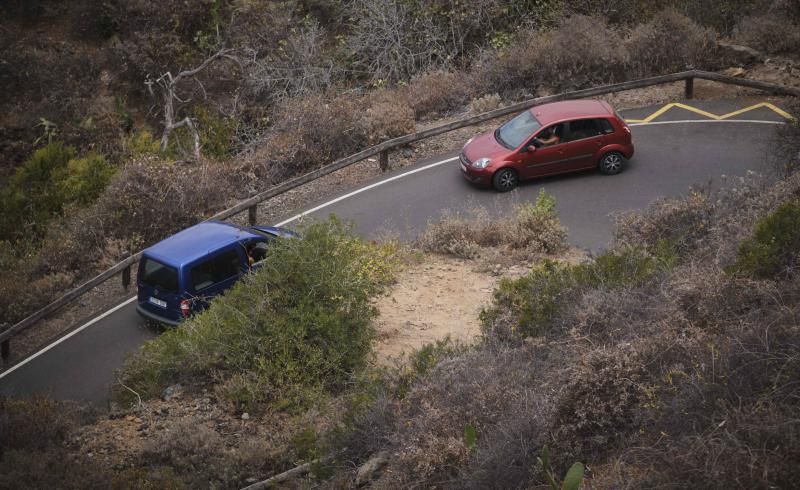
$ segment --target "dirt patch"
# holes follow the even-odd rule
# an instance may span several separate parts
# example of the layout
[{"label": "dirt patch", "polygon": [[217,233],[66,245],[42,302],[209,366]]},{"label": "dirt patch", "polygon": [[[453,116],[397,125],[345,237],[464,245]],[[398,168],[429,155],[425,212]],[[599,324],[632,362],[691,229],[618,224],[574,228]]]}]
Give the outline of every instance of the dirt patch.
[{"label": "dirt patch", "polygon": [[441,256],[429,256],[421,263],[413,266],[402,272],[395,287],[386,295],[379,298],[374,303],[381,313],[375,323],[377,334],[375,348],[378,364],[391,365],[405,356],[425,345],[447,337],[460,344],[471,344],[480,333],[478,317],[480,310],[490,302],[497,276],[475,270],[476,262]]}]

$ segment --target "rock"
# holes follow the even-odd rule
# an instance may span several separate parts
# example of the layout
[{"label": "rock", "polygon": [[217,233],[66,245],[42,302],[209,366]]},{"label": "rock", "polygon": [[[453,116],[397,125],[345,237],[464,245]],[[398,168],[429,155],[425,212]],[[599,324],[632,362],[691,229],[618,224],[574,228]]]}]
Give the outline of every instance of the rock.
[{"label": "rock", "polygon": [[250,418],[249,413],[246,412],[242,414],[241,417],[242,420],[248,420]]},{"label": "rock", "polygon": [[381,451],[371,458],[363,465],[358,469],[356,477],[356,485],[361,486],[365,485],[375,478],[376,474],[388,463],[388,453],[385,451]]},{"label": "rock", "polygon": [[175,384],[168,387],[163,391],[161,397],[164,401],[168,401],[177,398],[181,395],[183,391],[183,387],[179,384]]},{"label": "rock", "polygon": [[760,61],[762,57],[761,53],[754,49],[744,46],[721,42],[719,42],[718,47],[722,58],[730,62],[742,65],[748,65]]},{"label": "rock", "polygon": [[732,67],[725,70],[723,70],[722,74],[733,77],[742,77],[746,74],[746,70],[744,68],[738,67]]},{"label": "rock", "polygon": [[131,415],[127,415],[125,418],[125,420],[129,422],[133,422],[135,419],[135,417]]},{"label": "rock", "polygon": [[134,422],[138,424],[141,424],[142,423],[142,419],[138,417],[137,417],[133,419]]}]

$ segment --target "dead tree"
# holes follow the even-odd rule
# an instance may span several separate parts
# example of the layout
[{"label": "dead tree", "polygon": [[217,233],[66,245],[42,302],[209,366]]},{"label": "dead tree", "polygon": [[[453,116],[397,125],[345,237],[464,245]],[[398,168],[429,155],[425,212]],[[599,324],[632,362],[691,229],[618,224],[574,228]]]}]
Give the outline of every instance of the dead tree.
[{"label": "dead tree", "polygon": [[193,141],[193,155],[195,160],[200,160],[200,137],[195,122],[188,116],[176,121],[175,101],[182,104],[190,102],[192,97],[184,99],[178,95],[179,84],[185,80],[194,81],[199,87],[204,99],[207,97],[205,87],[197,75],[215,62],[221,60],[228,60],[232,61],[241,67],[241,61],[233,54],[234,50],[224,47],[203,61],[200,65],[193,69],[179,72],[175,77],[168,71],[154,80],[148,77],[145,82],[151,95],[155,96],[152,85],[158,85],[162,94],[164,107],[164,128],[161,139],[161,150],[166,151],[170,136],[173,130],[186,126],[191,133]]}]

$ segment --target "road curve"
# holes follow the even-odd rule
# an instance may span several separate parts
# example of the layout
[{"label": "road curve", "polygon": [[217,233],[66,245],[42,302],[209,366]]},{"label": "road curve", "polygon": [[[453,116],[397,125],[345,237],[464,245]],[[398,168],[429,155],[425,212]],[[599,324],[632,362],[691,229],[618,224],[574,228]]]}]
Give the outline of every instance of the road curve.
[{"label": "road curve", "polygon": [[[493,213],[508,213],[516,202],[534,200],[541,187],[555,197],[560,218],[569,230],[569,240],[574,245],[596,251],[606,247],[611,241],[610,213],[642,208],[658,197],[683,195],[693,184],[720,181],[721,175],[743,175],[748,171],[767,172],[766,155],[768,142],[776,126],[770,123],[784,120],[772,111],[739,114],[739,120],[702,121],[698,114],[676,111],[665,112],[657,121],[632,127],[637,152],[623,173],[608,177],[592,172],[536,180],[523,184],[514,192],[501,194],[471,186],[460,176],[455,158],[458,149],[381,177],[360,187],[364,192],[351,191],[308,208],[318,217],[334,213],[343,218],[353,220],[360,234],[372,237],[387,229],[399,230],[404,238],[411,239],[432,219],[436,219],[444,209],[464,209],[484,205]],[[156,334],[143,326],[131,301],[85,325],[60,341],[0,374],[0,395],[25,396],[42,392],[54,398],[86,401],[102,406],[108,399],[109,389],[115,382],[114,370],[120,367],[125,357]],[[702,102],[702,110],[724,114],[742,107],[742,101]],[[654,108],[644,108],[622,113],[629,119],[643,119]],[[288,221],[297,214],[287,214]]]}]

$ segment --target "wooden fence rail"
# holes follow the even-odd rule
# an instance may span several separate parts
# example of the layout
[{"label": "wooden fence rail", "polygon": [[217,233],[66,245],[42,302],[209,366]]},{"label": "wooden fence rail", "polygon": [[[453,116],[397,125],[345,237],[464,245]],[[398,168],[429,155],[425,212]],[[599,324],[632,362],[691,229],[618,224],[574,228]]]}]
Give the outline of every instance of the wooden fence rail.
[{"label": "wooden fence rail", "polygon": [[[379,167],[385,171],[389,166],[389,151],[404,145],[522,111],[536,105],[563,100],[592,97],[656,85],[685,81],[685,98],[693,98],[695,78],[758,89],[780,95],[800,96],[800,90],[794,88],[697,70],[690,70],[682,72],[557,94],[528,100],[437,127],[391,139],[298,177],[288,180],[216,214],[208,219],[225,220],[247,211],[249,224],[255,224],[257,220],[257,207],[259,203],[360,161],[379,154]],[[140,251],[86,282],[14,325],[0,331],[0,354],[5,365],[10,357],[10,339],[37,322],[75,300],[90,290],[121,272],[123,285],[127,289],[130,284],[131,266],[139,261],[142,252]]]}]

